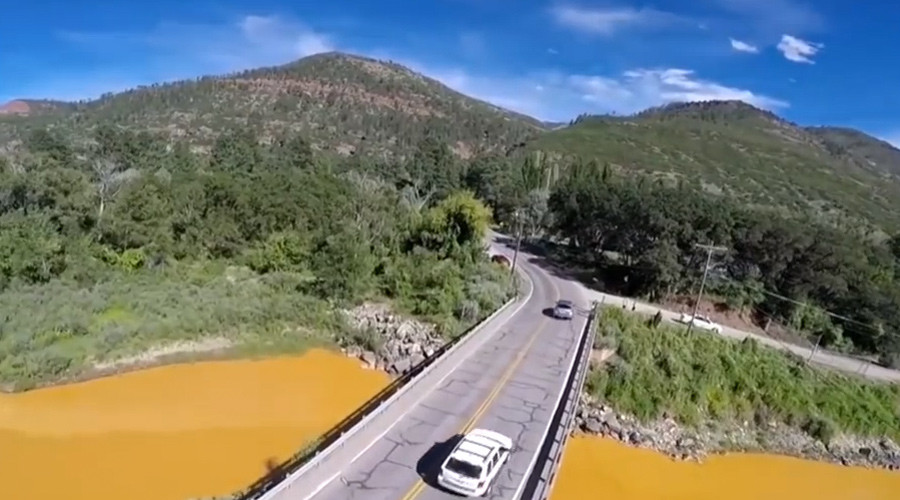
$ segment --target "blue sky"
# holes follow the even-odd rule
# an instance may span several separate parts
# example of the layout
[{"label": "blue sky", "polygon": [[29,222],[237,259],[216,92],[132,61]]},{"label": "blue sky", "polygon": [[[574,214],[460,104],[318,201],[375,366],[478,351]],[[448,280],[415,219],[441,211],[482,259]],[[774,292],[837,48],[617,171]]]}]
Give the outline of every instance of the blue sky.
[{"label": "blue sky", "polygon": [[0,102],[21,97],[84,99],[144,84],[279,64],[322,51],[339,50],[397,61],[440,80],[459,91],[547,120],[568,120],[580,113],[628,113],[670,101],[739,98],[805,125],[822,124],[853,126],[900,145],[900,65],[896,50],[900,43],[900,3],[889,0],[852,1],[848,0],[659,0],[652,2],[625,0],[335,0],[328,2],[165,0],[134,2],[108,0],[35,0],[8,3],[0,20]]}]

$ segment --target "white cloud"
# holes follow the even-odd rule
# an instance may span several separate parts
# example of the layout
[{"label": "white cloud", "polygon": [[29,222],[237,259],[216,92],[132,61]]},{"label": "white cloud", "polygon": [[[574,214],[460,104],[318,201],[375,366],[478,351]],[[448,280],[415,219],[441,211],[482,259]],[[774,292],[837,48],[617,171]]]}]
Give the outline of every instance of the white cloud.
[{"label": "white cloud", "polygon": [[328,35],[314,31],[301,23],[276,16],[247,15],[233,23],[219,24],[196,24],[162,23],[147,32],[139,33],[82,33],[64,32],[59,34],[61,38],[79,47],[95,51],[99,55],[125,51],[160,72],[169,71],[169,75],[153,75],[158,79],[180,78],[202,74],[226,73],[255,67],[276,65],[318,53],[334,50],[334,44]]},{"label": "white cloud", "polygon": [[631,113],[650,107],[675,102],[686,102],[716,100],[740,100],[761,108],[772,109],[787,107],[787,102],[747,90],[727,86],[714,82],[697,78],[693,71],[675,68],[663,69],[638,69],[627,71],[619,78],[613,78],[598,76],[571,76],[570,81],[574,87],[581,90],[583,99],[597,105],[601,110]]},{"label": "white cloud", "polygon": [[[64,91],[34,93],[38,96],[77,98],[93,98],[106,91],[155,82],[285,63],[304,56],[337,49],[381,59],[389,59],[442,82],[457,91],[506,108],[546,120],[568,120],[583,112],[627,114],[670,102],[721,99],[738,99],[761,107],[773,109],[788,106],[786,102],[745,90],[698,78],[692,71],[680,69],[635,69],[619,75],[571,75],[553,71],[512,75],[496,74],[489,69],[478,71],[410,56],[387,48],[354,49],[289,19],[272,16],[246,16],[238,22],[225,25],[162,25],[145,34],[69,34],[66,39],[102,54],[106,47],[114,46],[146,66],[155,66],[156,70],[141,74],[141,80],[135,80],[133,74],[114,65],[118,72],[112,76],[129,75],[134,83],[126,85],[125,81],[96,74],[84,75],[65,81],[48,81],[44,89],[56,88]],[[97,81],[107,86],[98,89]]]},{"label": "white cloud", "polygon": [[784,34],[776,47],[783,54],[785,58],[793,62],[802,63],[815,64],[811,58],[817,54],[825,46],[822,44],[806,41],[790,35]]},{"label": "white cloud", "polygon": [[787,31],[802,32],[818,31],[825,27],[824,17],[802,0],[712,0],[723,9],[738,15],[741,19],[744,30],[749,25],[758,36],[774,37],[779,33]]},{"label": "white cloud", "polygon": [[676,102],[719,100],[740,100],[761,108],[775,110],[788,107],[789,103],[783,100],[699,78],[690,70],[673,68],[651,69],[633,69],[617,76],[599,75],[573,75],[556,72],[545,72],[514,76],[481,74],[460,68],[449,68],[382,53],[372,56],[390,59],[437,80],[460,92],[508,109],[532,116],[542,120],[559,121],[569,120],[582,113],[604,113],[631,114],[650,107]]},{"label": "white cloud", "polygon": [[732,48],[737,51],[742,52],[757,54],[759,51],[758,47],[742,41],[730,38],[730,43]]},{"label": "white cloud", "polygon": [[629,7],[603,8],[590,8],[567,5],[560,5],[551,9],[551,13],[558,24],[586,33],[602,35],[611,35],[621,28],[630,27],[642,27],[659,26],[679,21],[679,17],[673,14],[649,8],[636,9]]}]

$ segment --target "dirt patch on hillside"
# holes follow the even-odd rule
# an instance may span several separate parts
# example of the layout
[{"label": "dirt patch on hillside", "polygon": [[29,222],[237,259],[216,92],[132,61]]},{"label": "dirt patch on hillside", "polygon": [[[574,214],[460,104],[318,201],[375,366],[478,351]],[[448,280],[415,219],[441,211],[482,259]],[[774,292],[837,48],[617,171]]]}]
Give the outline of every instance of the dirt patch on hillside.
[{"label": "dirt patch on hillside", "polygon": [[31,110],[29,105],[25,101],[14,100],[0,106],[0,115],[25,115],[29,114]]}]

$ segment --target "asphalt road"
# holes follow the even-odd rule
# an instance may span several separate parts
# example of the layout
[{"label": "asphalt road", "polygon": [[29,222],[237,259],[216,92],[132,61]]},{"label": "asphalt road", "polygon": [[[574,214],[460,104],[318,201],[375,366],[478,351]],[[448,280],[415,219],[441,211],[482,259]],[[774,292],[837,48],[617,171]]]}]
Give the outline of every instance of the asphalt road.
[{"label": "asphalt road", "polygon": [[[576,284],[553,276],[523,259],[518,262],[531,278],[533,292],[527,304],[507,322],[492,332],[485,331],[478,334],[492,335],[485,345],[449,376],[440,387],[400,418],[391,430],[367,449],[346,469],[312,498],[319,500],[427,500],[459,497],[435,487],[434,479],[437,469],[452,447],[457,436],[472,428],[480,427],[498,431],[511,437],[516,447],[497,480],[490,498],[511,500],[522,483],[544,436],[576,350],[579,336],[584,327],[590,303]],[[551,319],[545,312],[560,298],[570,299],[582,310],[572,322]],[[508,248],[492,245],[494,250],[509,254]]]}]

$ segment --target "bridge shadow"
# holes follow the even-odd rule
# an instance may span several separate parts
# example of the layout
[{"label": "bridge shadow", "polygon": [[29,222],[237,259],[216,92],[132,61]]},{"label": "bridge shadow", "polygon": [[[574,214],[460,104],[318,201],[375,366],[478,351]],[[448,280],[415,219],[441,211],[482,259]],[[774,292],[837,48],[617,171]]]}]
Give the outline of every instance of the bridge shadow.
[{"label": "bridge shadow", "polygon": [[461,496],[456,493],[446,489],[439,485],[437,478],[442,464],[462,438],[462,434],[457,434],[444,441],[434,443],[418,461],[416,465],[416,471],[420,478],[429,486],[449,494],[456,496]]},{"label": "bridge shadow", "polygon": [[234,495],[232,500],[255,500],[321,453],[334,443],[387,400],[468,334],[474,328],[481,322],[479,321],[467,330],[435,350],[433,354],[414,366],[410,370],[393,381],[387,386],[322,435],[310,445],[305,447],[290,458],[280,463],[271,458],[267,459],[264,463],[267,473],[245,489]]}]

